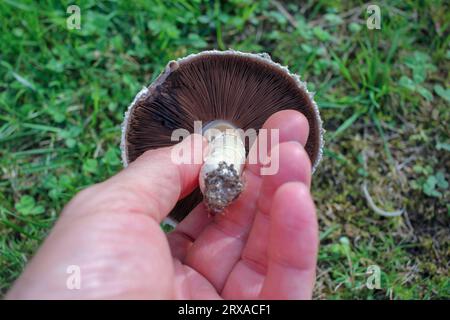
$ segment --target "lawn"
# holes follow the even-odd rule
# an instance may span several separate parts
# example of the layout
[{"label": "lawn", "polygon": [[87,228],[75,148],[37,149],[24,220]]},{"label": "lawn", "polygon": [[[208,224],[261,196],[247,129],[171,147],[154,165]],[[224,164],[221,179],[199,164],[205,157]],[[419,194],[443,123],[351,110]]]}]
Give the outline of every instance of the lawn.
[{"label": "lawn", "polygon": [[[157,76],[167,61],[195,52],[215,48],[269,53],[274,59],[302,76],[316,96],[326,130],[324,159],[313,179],[312,190],[318,210],[321,238],[315,299],[428,299],[449,298],[450,216],[449,170],[450,166],[450,95],[449,80],[450,50],[449,43],[450,7],[443,1],[378,1],[381,17],[380,29],[369,29],[365,21],[372,16],[366,11],[368,3],[360,1],[289,1],[214,0],[144,1],[32,1],[2,0],[0,7],[0,296],[6,292],[51,228],[65,204],[77,192],[87,186],[106,179],[121,169],[119,148],[121,123],[125,109],[139,90]],[[75,2],[81,8],[81,29],[67,29],[67,7]],[[370,270],[381,271],[379,289],[366,286]],[[386,212],[404,210],[400,216],[386,217]]]}]

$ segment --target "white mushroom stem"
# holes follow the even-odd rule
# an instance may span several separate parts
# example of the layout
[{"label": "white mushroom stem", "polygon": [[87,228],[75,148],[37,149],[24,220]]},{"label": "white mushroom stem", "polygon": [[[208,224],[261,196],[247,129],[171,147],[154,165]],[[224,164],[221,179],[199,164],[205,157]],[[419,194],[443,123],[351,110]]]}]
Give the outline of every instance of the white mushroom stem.
[{"label": "white mushroom stem", "polygon": [[242,172],[244,167],[246,155],[244,143],[238,131],[234,129],[219,130],[216,128],[211,128],[206,135],[209,141],[208,150],[204,159],[204,163],[200,171],[199,180],[200,188],[204,196],[204,201],[210,212],[215,213],[220,213],[234,200],[239,196],[243,189]]}]

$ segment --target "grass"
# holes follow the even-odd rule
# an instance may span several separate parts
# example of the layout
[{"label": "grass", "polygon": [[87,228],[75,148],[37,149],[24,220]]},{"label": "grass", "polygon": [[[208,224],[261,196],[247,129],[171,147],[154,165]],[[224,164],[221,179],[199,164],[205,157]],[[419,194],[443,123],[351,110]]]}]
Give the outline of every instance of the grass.
[{"label": "grass", "polygon": [[[313,192],[319,213],[321,240],[315,297],[331,299],[427,299],[450,298],[449,268],[450,246],[450,197],[448,184],[450,163],[450,91],[448,87],[450,56],[449,39],[450,7],[443,1],[379,1],[382,19],[380,31],[366,28],[366,4],[361,1],[306,1],[302,6],[296,1],[252,1],[248,0],[216,1],[197,0],[159,1],[76,1],[81,9],[81,30],[68,30],[66,25],[68,1],[19,1],[3,0],[0,4],[0,295],[5,293],[50,229],[64,205],[80,189],[109,177],[121,169],[119,154],[120,126],[125,108],[142,86],[154,79],[168,60],[210,48],[268,52],[276,60],[302,75],[316,95],[327,131],[325,157],[314,178]],[[376,206],[388,211],[404,208],[405,212],[401,217],[388,218],[377,215],[369,205],[361,189],[364,182]],[[371,290],[365,286],[370,265],[378,265],[381,272],[381,289]]]}]

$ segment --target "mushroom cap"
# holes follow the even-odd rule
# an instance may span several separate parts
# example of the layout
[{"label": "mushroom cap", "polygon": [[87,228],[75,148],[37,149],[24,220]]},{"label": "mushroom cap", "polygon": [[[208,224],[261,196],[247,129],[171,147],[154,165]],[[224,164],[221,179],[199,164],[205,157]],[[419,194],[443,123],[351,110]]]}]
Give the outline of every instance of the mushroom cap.
[{"label": "mushroom cap", "polygon": [[[149,87],[143,89],[138,93],[126,112],[122,128],[122,138],[121,142],[122,160],[125,167],[147,150],[172,145],[177,142],[171,141],[171,135],[173,130],[182,128],[194,133],[194,121],[202,121],[203,125],[215,120],[224,120],[243,130],[252,129],[259,130],[270,115],[280,110],[291,109],[300,111],[308,120],[310,131],[305,149],[311,159],[313,173],[322,159],[323,139],[323,129],[318,107],[313,98],[313,93],[308,92],[305,82],[301,81],[298,75],[290,73],[289,69],[273,61],[267,53],[260,54],[246,53],[232,50],[222,51],[212,50],[190,55],[168,63],[165,69]],[[180,222],[201,199],[201,195],[197,189],[192,195],[180,201],[170,215]]]}]

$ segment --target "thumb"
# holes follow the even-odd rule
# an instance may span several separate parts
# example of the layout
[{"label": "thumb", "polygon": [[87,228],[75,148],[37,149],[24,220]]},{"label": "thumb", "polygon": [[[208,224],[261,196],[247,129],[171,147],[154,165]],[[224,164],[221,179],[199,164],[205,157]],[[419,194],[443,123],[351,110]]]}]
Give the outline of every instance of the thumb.
[{"label": "thumb", "polygon": [[[88,206],[90,208],[95,208],[99,211],[109,210],[148,214],[158,222],[162,221],[173,208],[178,200],[192,192],[198,185],[198,176],[202,161],[203,150],[206,146],[207,142],[203,136],[196,134],[192,134],[176,145],[147,151],[134,161],[125,169],[113,177],[82,192],[63,210],[68,213],[74,211],[83,214],[84,210],[71,210],[72,207]],[[180,150],[182,154],[183,161],[180,161]],[[86,192],[86,197],[82,194]],[[93,198],[92,194],[97,194]],[[93,201],[97,203],[88,203]]]}]

